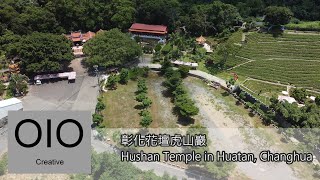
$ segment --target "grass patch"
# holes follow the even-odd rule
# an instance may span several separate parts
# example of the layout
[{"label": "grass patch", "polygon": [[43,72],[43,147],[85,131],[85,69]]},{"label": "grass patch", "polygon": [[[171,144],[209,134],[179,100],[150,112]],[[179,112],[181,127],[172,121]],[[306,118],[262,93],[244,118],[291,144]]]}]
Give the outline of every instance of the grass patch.
[{"label": "grass patch", "polygon": [[258,99],[265,104],[268,105],[270,104],[270,99],[272,96],[276,96],[281,94],[282,91],[286,91],[287,89],[285,86],[281,86],[270,84],[252,80],[246,80],[241,86],[256,98]]},{"label": "grass patch", "polygon": [[293,30],[312,31],[320,31],[320,21],[300,21],[297,23],[290,23],[284,26],[288,29]]},{"label": "grass patch", "polygon": [[106,109],[101,113],[105,116],[104,122],[105,126],[109,128],[129,128],[140,127],[139,123],[140,121],[139,110],[134,108],[139,103],[135,101],[135,94],[137,83],[136,81],[129,81],[127,85],[121,85],[119,84],[117,90],[110,90],[103,94],[103,103],[107,105]]},{"label": "grass patch", "polygon": [[[140,109],[135,108],[139,103],[135,99],[135,92],[137,89],[137,81],[129,81],[127,85],[123,85],[119,84],[117,90],[110,90],[103,94],[103,101],[106,105],[106,109],[102,113],[104,117],[104,123],[107,128],[137,128],[142,127],[139,125],[141,117],[139,115]],[[154,73],[150,73],[150,76],[146,80],[148,88],[148,96],[153,102],[150,109],[153,121],[149,128],[156,128],[161,127],[166,128],[170,127],[171,128],[176,127],[177,117],[174,115],[172,113],[173,104],[170,102],[170,98],[163,96],[161,88],[161,83],[163,82],[163,78]]]}]

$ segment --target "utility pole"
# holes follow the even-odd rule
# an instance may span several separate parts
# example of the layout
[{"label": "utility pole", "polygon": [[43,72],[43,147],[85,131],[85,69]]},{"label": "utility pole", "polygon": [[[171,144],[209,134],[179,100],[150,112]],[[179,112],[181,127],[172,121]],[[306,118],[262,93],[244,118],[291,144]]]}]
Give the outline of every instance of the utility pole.
[{"label": "utility pole", "polygon": [[100,85],[99,74],[98,65],[94,65],[93,68],[95,69],[95,73],[97,77],[97,79],[98,85],[97,83],[99,90],[100,93]]}]

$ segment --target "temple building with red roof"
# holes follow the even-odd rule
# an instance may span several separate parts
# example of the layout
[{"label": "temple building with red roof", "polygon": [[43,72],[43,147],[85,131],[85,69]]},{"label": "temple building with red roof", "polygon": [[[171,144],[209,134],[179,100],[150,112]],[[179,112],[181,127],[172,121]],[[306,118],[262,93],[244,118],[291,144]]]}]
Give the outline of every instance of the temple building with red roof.
[{"label": "temple building with red roof", "polygon": [[129,28],[129,32],[131,33],[133,39],[135,36],[139,36],[140,38],[151,39],[155,39],[159,41],[160,42],[164,43],[168,32],[167,27],[168,26],[160,25],[153,25],[137,23],[135,23]]},{"label": "temple building with red roof", "polygon": [[[74,56],[79,57],[83,56],[84,54],[82,50],[83,50],[83,46],[82,45],[86,42],[94,37],[95,37],[96,33],[90,31],[86,32],[87,33],[83,33],[80,31],[74,31],[76,32],[71,32],[71,34],[65,35],[67,38],[73,42],[73,46],[72,48]],[[101,32],[104,30],[99,30],[97,33]]]},{"label": "temple building with red roof", "polygon": [[82,33],[81,31],[76,31],[78,32],[71,32],[71,34],[67,35],[66,35],[68,39],[70,39],[74,44],[75,45],[80,45],[84,43],[89,40],[95,36],[95,33],[90,31],[86,33]]}]

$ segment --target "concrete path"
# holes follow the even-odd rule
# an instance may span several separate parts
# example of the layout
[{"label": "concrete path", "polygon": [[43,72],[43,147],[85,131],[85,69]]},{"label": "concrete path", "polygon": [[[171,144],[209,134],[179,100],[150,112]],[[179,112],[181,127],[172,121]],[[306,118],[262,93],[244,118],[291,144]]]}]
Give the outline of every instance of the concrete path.
[{"label": "concrete path", "polygon": [[[227,88],[227,86],[226,81],[218,77],[212,75],[208,73],[198,70],[190,70],[189,73],[190,75],[203,79],[205,79],[209,81],[213,81],[218,83],[222,86],[226,88]],[[158,70],[162,67],[161,66],[160,64],[151,64],[145,63],[141,63],[137,65],[140,67],[149,67],[151,69]]]}]

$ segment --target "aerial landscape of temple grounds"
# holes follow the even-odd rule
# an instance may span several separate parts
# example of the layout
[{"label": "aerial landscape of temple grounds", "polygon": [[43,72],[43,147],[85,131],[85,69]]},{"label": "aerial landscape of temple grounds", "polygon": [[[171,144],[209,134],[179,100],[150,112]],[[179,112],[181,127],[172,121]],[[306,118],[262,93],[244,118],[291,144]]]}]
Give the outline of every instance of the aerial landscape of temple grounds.
[{"label": "aerial landscape of temple grounds", "polygon": [[[101,180],[115,179],[120,180],[215,179],[308,179],[320,179],[320,9],[320,2],[316,0],[236,0],[49,0],[1,0],[0,5],[0,180],[22,179]],[[9,111],[60,111],[90,111],[91,137],[91,174],[13,174],[8,169],[8,158],[12,158],[8,149]],[[58,159],[42,160],[41,165],[57,165]]]}]

